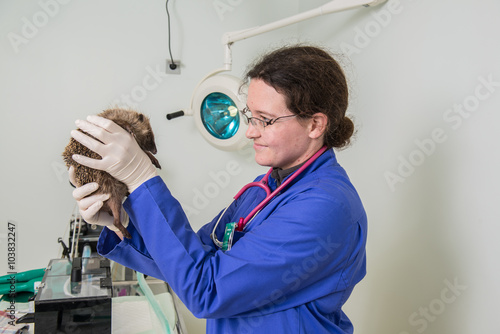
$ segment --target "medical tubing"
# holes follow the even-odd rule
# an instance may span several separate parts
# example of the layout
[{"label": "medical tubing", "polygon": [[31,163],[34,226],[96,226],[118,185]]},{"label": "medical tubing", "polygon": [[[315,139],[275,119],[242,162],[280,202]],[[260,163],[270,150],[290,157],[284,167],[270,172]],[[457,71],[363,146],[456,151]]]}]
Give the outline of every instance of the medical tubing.
[{"label": "medical tubing", "polygon": [[[271,195],[271,191],[270,191],[269,187],[263,185],[267,183],[268,182],[264,182],[258,181],[260,182],[253,182],[246,185],[234,196],[234,200],[240,197],[248,188],[256,186],[262,188],[266,193],[266,197]],[[267,180],[271,173],[273,169],[271,167],[268,172],[266,174],[262,179],[263,180]]]},{"label": "medical tubing", "polygon": [[82,257],[82,273],[85,275],[88,264],[89,259],[87,259],[91,257],[91,246],[87,243],[83,246]]},{"label": "medical tubing", "polygon": [[[78,253],[79,241],[80,234],[82,227],[82,222],[83,218],[79,215],[78,224],[78,231],[76,239],[75,252],[75,256],[77,256],[80,254]],[[75,237],[73,234],[73,238]]]},{"label": "medical tubing", "polygon": [[161,309],[150,288],[145,279],[143,274],[137,271],[137,277],[139,285],[144,293],[147,299],[151,305],[154,311],[162,326],[165,330],[165,333],[170,334],[170,326],[167,319],[165,315]]},{"label": "medical tubing", "polygon": [[91,246],[87,243],[86,243],[83,248],[82,254],[82,258],[86,258],[91,257]]},{"label": "medical tubing", "polygon": [[276,189],[271,194],[266,196],[266,198],[253,209],[237,227],[236,231],[242,231],[250,219],[260,210],[275,196],[285,187],[296,178],[294,177],[297,176],[305,169],[310,165],[322,154],[328,149],[324,146],[319,150],[307,161],[296,171],[292,175],[292,176],[287,179]]},{"label": "medical tubing", "polygon": [[14,292],[18,293],[23,292],[27,292],[34,293],[35,291],[35,284],[36,282],[40,282],[42,281],[42,277],[37,277],[39,278],[34,278],[29,281],[25,282],[21,282],[7,283],[0,284],[0,295],[8,295]]},{"label": "medical tubing", "polygon": [[234,200],[232,201],[230,205],[226,207],[220,215],[212,231],[211,236],[212,241],[216,244],[217,247],[222,248],[222,242],[218,241],[215,233],[221,219],[222,218],[229,207],[234,201]]},{"label": "medical tubing", "polygon": [[15,280],[17,282],[26,282],[34,278],[36,278],[43,277],[45,272],[45,268],[42,268],[38,269],[34,269],[14,274],[9,274],[2,276],[0,276],[0,284],[3,283],[11,283],[12,280]]},{"label": "medical tubing", "polygon": [[76,226],[76,222],[77,216],[75,216],[73,223],[72,244],[71,242],[71,257],[70,255],[71,260],[73,260],[75,256],[75,242]]}]

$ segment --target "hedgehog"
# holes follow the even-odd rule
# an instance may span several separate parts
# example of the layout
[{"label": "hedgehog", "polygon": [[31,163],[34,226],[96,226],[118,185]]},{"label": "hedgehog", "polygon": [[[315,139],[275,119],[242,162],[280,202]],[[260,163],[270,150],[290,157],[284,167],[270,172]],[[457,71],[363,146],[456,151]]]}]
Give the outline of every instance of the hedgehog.
[{"label": "hedgehog", "polygon": [[[113,216],[113,224],[120,230],[124,237],[130,239],[131,237],[129,232],[121,223],[120,217],[123,199],[129,195],[127,187],[123,182],[119,181],[113,177],[107,172],[90,168],[77,163],[72,158],[73,154],[83,155],[95,159],[101,159],[101,156],[86,147],[74,139],[71,138],[62,155],[65,163],[68,168],[73,166],[75,170],[75,179],[78,187],[91,182],[97,182],[99,187],[95,194],[110,194],[109,200],[105,201],[101,210],[108,213]],[[157,168],[161,169],[159,162],[153,155],[157,153],[154,135],[148,117],[142,114],[132,110],[122,109],[108,109],[97,115],[111,120],[133,135],[141,149],[148,155],[152,162]]]}]

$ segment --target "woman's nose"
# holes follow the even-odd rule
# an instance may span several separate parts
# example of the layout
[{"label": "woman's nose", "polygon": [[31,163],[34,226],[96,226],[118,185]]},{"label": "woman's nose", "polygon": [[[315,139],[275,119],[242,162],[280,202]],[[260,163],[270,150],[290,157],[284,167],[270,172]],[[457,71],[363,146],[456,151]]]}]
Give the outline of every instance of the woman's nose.
[{"label": "woman's nose", "polygon": [[248,139],[252,139],[256,138],[260,136],[260,131],[250,122],[249,121],[248,127],[245,134]]}]

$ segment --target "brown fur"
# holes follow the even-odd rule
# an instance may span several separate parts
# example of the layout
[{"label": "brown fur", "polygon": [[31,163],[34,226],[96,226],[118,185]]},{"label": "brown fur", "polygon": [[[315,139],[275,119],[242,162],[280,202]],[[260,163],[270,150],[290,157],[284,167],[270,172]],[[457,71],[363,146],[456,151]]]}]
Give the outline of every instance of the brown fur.
[{"label": "brown fur", "polygon": [[[89,168],[75,162],[72,158],[73,153],[96,159],[101,159],[100,156],[75,140],[71,138],[62,155],[67,167],[74,166],[75,172],[76,186],[80,186],[92,182],[98,182],[99,188],[94,194],[110,194],[110,198],[105,202],[101,210],[109,213],[114,219],[114,224],[122,233],[127,238],[132,238],[127,230],[121,223],[120,217],[123,199],[128,195],[128,190],[125,184],[117,180],[106,172]],[[105,118],[110,119],[133,135],[141,148],[150,158],[152,162],[157,168],[161,168],[159,161],[152,155],[157,153],[153,132],[148,118],[142,114],[130,110],[120,109],[109,109],[97,115]]]}]

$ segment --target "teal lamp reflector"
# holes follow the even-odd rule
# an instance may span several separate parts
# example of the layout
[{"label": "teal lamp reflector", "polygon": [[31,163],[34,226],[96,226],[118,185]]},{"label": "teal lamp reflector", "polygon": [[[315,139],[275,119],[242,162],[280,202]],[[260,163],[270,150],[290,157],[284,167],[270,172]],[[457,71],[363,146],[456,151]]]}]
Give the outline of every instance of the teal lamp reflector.
[{"label": "teal lamp reflector", "polygon": [[219,149],[230,151],[240,150],[247,145],[250,141],[245,135],[248,125],[244,123],[239,111],[245,108],[245,98],[240,92],[241,81],[233,76],[225,75],[218,75],[210,74],[199,83],[193,94],[191,101],[190,113],[194,116],[195,120],[196,126],[202,135],[210,144]]},{"label": "teal lamp reflector", "polygon": [[206,96],[201,105],[200,112],[201,120],[206,130],[213,136],[218,139],[224,140],[229,139],[236,135],[240,124],[240,116],[238,112],[238,109],[234,101],[226,94],[218,92],[214,92]]}]

